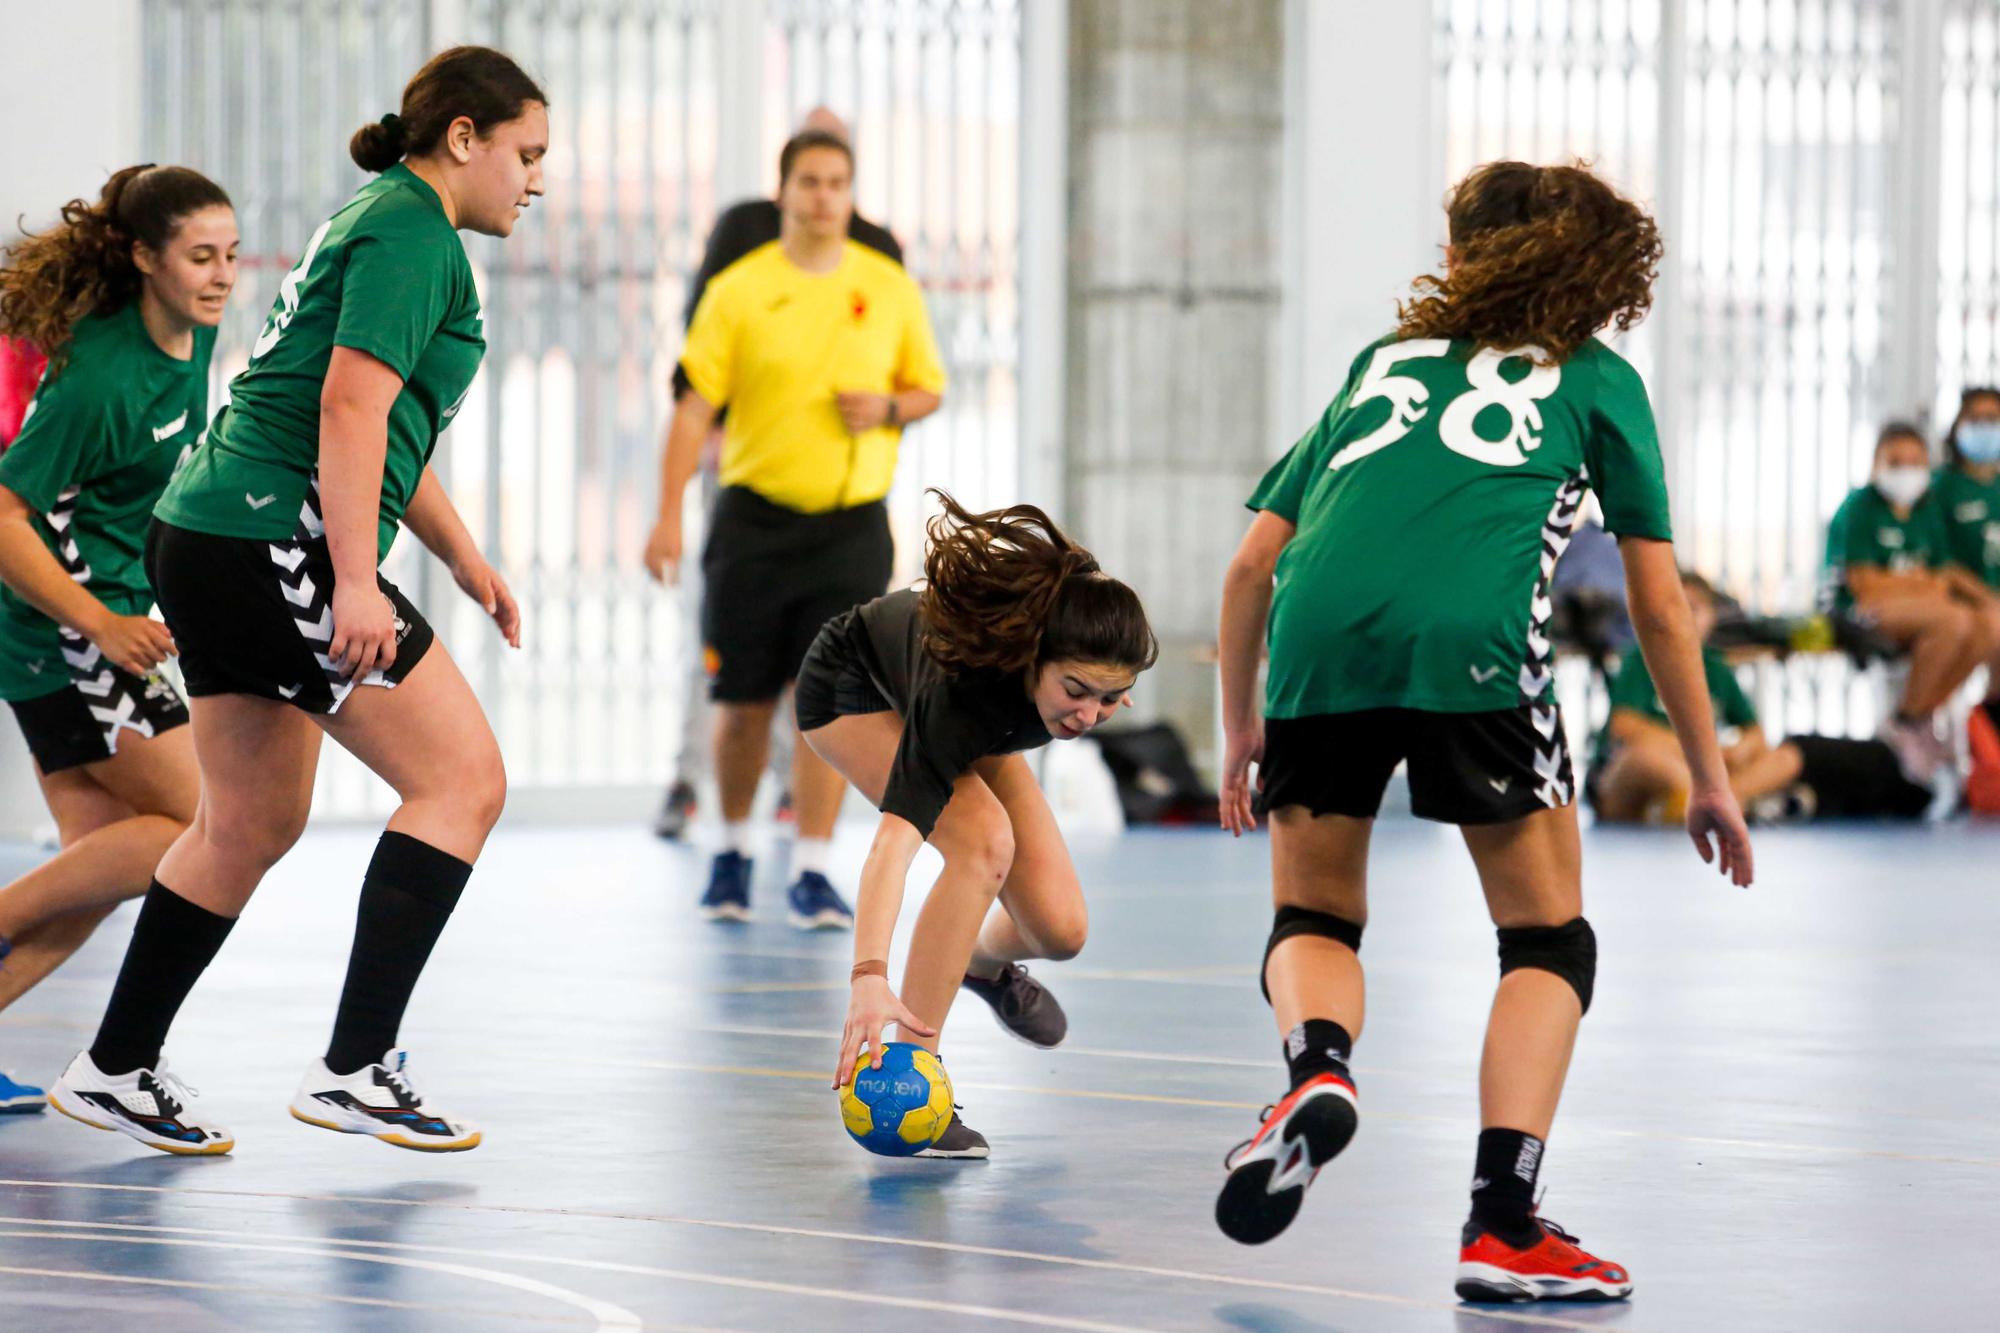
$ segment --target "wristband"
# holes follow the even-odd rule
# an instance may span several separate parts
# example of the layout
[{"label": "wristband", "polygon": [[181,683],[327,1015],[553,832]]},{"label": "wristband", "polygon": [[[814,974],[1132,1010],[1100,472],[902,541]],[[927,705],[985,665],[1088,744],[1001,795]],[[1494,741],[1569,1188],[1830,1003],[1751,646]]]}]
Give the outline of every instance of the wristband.
[{"label": "wristband", "polygon": [[854,965],[850,974],[850,985],[866,976],[879,976],[886,980],[888,973],[886,962],[882,960],[867,960]]},{"label": "wristband", "polygon": [[900,425],[900,412],[899,403],[895,395],[887,395],[887,405],[886,424],[892,428]]}]

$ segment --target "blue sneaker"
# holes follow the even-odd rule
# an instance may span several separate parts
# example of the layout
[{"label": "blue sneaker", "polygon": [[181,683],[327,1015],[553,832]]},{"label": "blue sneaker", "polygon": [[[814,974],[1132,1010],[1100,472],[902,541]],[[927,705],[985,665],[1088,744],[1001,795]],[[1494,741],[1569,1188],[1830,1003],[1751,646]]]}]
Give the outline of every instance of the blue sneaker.
[{"label": "blue sneaker", "polygon": [[20,1083],[5,1072],[0,1072],[0,1114],[28,1114],[40,1112],[47,1104],[47,1098],[42,1088]]},{"label": "blue sneaker", "polygon": [[700,912],[710,920],[743,922],[750,919],[749,905],[752,861],[736,851],[725,851],[713,859],[710,882],[699,904]]},{"label": "blue sneaker", "polygon": [[844,930],[853,928],[853,912],[822,873],[807,871],[788,890],[791,924],[801,930]]}]

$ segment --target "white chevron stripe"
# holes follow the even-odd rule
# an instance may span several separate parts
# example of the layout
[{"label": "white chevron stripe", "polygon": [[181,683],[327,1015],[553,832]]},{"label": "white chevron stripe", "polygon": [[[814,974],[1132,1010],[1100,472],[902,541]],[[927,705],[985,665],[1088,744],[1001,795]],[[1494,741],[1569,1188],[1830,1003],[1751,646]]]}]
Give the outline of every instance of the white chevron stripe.
[{"label": "white chevron stripe", "polygon": [[115,674],[107,668],[93,677],[73,677],[73,685],[80,693],[97,698],[110,698],[118,683]]},{"label": "white chevron stripe", "polygon": [[309,621],[294,616],[295,623],[304,637],[314,642],[330,644],[335,629],[330,605],[322,608],[317,621]]},{"label": "white chevron stripe", "polygon": [[1539,669],[1524,665],[1519,676],[1519,686],[1522,693],[1532,699],[1538,698],[1548,687],[1552,681],[1552,672],[1545,667]]},{"label": "white chevron stripe", "polygon": [[295,589],[281,580],[279,584],[280,591],[286,599],[294,605],[303,608],[309,608],[316,595],[316,587],[309,574],[301,574],[299,586]]},{"label": "white chevron stripe", "polygon": [[102,658],[101,650],[93,643],[83,639],[83,648],[73,650],[65,645],[61,650],[64,657],[74,672],[92,672],[96,670]]},{"label": "white chevron stripe", "polygon": [[1558,715],[1554,707],[1535,706],[1530,708],[1530,716],[1532,724],[1545,741],[1553,740],[1559,723]]},{"label": "white chevron stripe", "polygon": [[300,526],[308,538],[316,540],[324,536],[324,527],[319,515],[315,512],[309,500],[301,509]]},{"label": "white chevron stripe", "polygon": [[289,573],[296,572],[307,556],[303,547],[272,544],[268,547],[271,560]]}]

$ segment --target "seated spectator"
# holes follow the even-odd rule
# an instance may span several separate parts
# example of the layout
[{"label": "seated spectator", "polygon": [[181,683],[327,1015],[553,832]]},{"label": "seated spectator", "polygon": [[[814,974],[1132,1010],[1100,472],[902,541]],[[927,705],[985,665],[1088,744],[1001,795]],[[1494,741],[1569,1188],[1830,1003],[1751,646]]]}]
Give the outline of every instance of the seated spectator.
[{"label": "seated spectator", "polygon": [[1836,606],[1873,627],[1908,654],[1909,670],[1902,696],[1880,734],[1893,749],[1911,781],[1927,785],[1955,767],[1952,749],[1937,733],[1935,714],[2000,645],[2000,603],[1977,577],[1950,561],[1945,521],[1937,498],[1931,495],[1930,459],[1924,437],[1914,425],[1892,422],[1878,437],[1870,483],[1853,491],[1837,511],[1829,527],[1826,564]]},{"label": "seated spectator", "polygon": [[[1946,439],[1946,465],[1936,472],[1932,488],[1945,527],[1948,558],[1993,594],[2000,594],[2000,387],[1975,387],[1964,390],[1955,420]],[[2000,659],[2000,652],[1987,659],[1987,697],[1968,721],[1972,769],[1966,788],[1967,801],[1974,809],[1986,813],[2000,813]]]},{"label": "seated spectator", "polygon": [[[1813,736],[1792,737],[1775,747],[1769,746],[1755,710],[1721,651],[1704,646],[1705,672],[1733,790],[1743,808],[1758,819],[1819,815],[1921,816],[1933,800],[1931,791],[1906,779],[1894,753],[1884,742]],[[1691,779],[1638,647],[1628,651],[1610,685],[1611,715],[1594,741],[1592,765],[1584,783],[1585,797],[1601,821],[1677,824],[1684,816]],[[1699,575],[1683,573],[1683,582],[1698,633],[1706,643],[1716,623],[1716,592]]]}]

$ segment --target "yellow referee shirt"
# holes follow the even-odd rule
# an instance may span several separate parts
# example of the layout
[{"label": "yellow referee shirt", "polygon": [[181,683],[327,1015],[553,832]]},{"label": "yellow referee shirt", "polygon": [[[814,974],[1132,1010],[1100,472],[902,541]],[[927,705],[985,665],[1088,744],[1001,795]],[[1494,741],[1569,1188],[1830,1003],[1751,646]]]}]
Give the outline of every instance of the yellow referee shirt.
[{"label": "yellow referee shirt", "polygon": [[729,408],[720,473],[722,485],[746,487],[775,503],[800,512],[823,512],[875,502],[890,490],[901,431],[887,426],[852,435],[846,430],[835,401],[838,392],[944,391],[946,378],[920,290],[902,266],[850,240],[836,269],[826,274],[805,273],[787,257],[780,242],[766,243],[713,278],[695,312],[680,360],[694,390],[713,406]]}]

